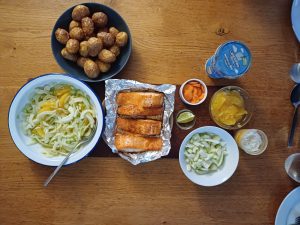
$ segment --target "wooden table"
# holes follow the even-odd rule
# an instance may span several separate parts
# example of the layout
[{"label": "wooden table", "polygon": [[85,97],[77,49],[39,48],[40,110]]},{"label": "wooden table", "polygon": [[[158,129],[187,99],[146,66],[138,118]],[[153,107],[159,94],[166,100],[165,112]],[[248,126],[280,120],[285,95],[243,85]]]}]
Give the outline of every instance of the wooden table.
[{"label": "wooden table", "polygon": [[[232,0],[146,1],[112,1],[102,1],[119,12],[127,22],[132,32],[133,44],[133,53],[127,68],[116,78],[125,78],[152,83],[168,83],[179,84],[189,78],[196,77],[201,79],[211,86],[220,86],[228,84],[238,85],[246,89],[253,99],[256,110],[251,121],[246,127],[263,129],[269,137],[269,146],[266,152],[260,156],[250,156],[240,151],[240,161],[237,171],[229,181],[217,187],[207,188],[194,185],[182,173],[177,159],[166,158],[142,165],[134,166],[118,157],[89,157],[76,164],[64,168],[47,189],[42,186],[43,181],[52,172],[52,168],[35,164],[23,156],[13,144],[7,126],[7,114],[10,102],[20,86],[32,77],[51,72],[62,72],[52,56],[50,45],[50,33],[55,22],[62,12],[80,1],[53,1],[49,3],[45,1],[29,0],[21,1],[12,0],[0,2],[0,69],[0,113],[0,224],[107,224],[148,224],[196,224],[206,225],[219,224],[273,224],[277,210],[282,200],[296,185],[286,174],[283,167],[286,157],[297,150],[300,144],[300,128],[296,132],[294,148],[287,149],[287,138],[293,109],[289,101],[290,91],[293,85],[288,76],[289,67],[299,59],[299,45],[294,36],[290,22],[291,1]],[[242,78],[235,81],[218,81],[209,79],[204,72],[204,63],[221,43],[233,39],[241,40],[247,44],[253,53],[253,64],[248,74]],[[203,119],[208,117],[206,105],[199,106],[201,114],[196,115],[200,125],[211,125],[212,121]],[[178,136],[172,136],[180,143],[184,135],[174,131]],[[221,27],[230,32],[220,36]],[[94,152],[100,152],[105,148],[101,144]]]}]

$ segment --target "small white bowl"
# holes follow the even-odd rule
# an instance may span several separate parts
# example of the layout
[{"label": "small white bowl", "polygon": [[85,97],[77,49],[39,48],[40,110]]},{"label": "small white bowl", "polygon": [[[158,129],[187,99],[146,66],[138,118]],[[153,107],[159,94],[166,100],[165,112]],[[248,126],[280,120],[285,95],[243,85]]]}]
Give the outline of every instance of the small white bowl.
[{"label": "small white bowl", "polygon": [[[199,105],[204,102],[207,97],[208,92],[206,84],[201,80],[200,79],[192,78],[194,79],[190,79],[184,82],[181,86],[179,90],[179,94],[182,101],[187,104],[190,105],[194,105],[192,106]],[[188,83],[192,81],[194,81],[198,82],[202,85],[203,85],[205,91],[204,96],[200,101],[196,103],[192,103],[188,101],[184,98],[183,91],[184,86]]]},{"label": "small white bowl", "polygon": [[49,166],[58,166],[62,161],[65,157],[64,156],[50,157],[45,156],[43,153],[45,149],[42,145],[38,144],[30,145],[25,144],[30,141],[30,137],[26,136],[23,131],[21,127],[21,113],[24,107],[28,102],[32,96],[34,92],[35,88],[39,87],[44,86],[50,83],[59,83],[70,84],[76,88],[81,90],[87,94],[90,98],[92,104],[94,105],[97,117],[97,128],[96,132],[93,137],[87,144],[83,146],[70,156],[65,165],[77,162],[86,156],[95,146],[102,133],[104,125],[104,119],[102,107],[100,102],[94,92],[84,83],[78,80],[67,75],[61,74],[47,74],[38,77],[31,80],[22,87],[20,89],[16,94],[12,102],[9,110],[9,114],[8,123],[10,134],[15,144],[20,151],[26,156],[30,159],[38,163]]},{"label": "small white bowl", "polygon": [[[203,186],[215,186],[221,184],[226,181],[232,176],[236,169],[238,165],[239,157],[239,152],[238,147],[233,137],[226,131],[218,127],[210,126],[205,126],[196,129],[189,133],[185,138],[182,143],[180,147],[179,156],[179,162],[182,170],[186,177],[196,184]],[[187,171],[184,155],[185,146],[192,136],[197,133],[206,133],[206,132],[215,134],[221,137],[222,140],[226,142],[227,150],[228,155],[225,157],[223,165],[216,171],[206,174],[201,175],[197,174],[193,171]]]}]

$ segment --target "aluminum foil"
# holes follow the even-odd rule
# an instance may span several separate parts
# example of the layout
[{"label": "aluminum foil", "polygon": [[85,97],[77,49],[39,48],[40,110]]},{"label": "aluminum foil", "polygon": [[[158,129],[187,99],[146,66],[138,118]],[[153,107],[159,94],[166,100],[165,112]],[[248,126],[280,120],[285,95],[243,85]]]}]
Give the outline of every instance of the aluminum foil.
[{"label": "aluminum foil", "polygon": [[[171,148],[171,143],[170,141],[173,122],[173,118],[172,116],[174,108],[174,98],[176,89],[175,85],[166,84],[160,85],[152,85],[131,80],[117,79],[109,79],[105,81],[105,105],[106,109],[105,126],[105,130],[103,136],[104,140],[112,150],[113,153],[117,153],[121,157],[129,161],[134,165],[151,161],[155,160],[163,156],[168,155]],[[163,148],[159,151],[150,151],[139,153],[122,153],[117,151],[114,144],[115,140],[115,130],[117,114],[117,108],[116,97],[119,91],[123,91],[125,90],[151,90],[160,92],[164,94],[164,104],[163,125],[161,135],[163,142]]]}]

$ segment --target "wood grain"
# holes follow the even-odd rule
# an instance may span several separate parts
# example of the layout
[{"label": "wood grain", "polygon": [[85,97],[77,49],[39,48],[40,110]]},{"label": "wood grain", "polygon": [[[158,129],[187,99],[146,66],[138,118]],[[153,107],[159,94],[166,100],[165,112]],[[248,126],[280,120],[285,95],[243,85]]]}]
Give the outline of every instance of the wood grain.
[{"label": "wood grain", "polygon": [[[159,224],[192,224],[215,225],[219,224],[266,225],[274,224],[276,213],[282,199],[297,185],[289,179],[284,170],[284,161],[289,154],[296,152],[300,144],[300,129],[297,128],[294,148],[287,149],[287,137],[293,109],[289,101],[290,91],[293,85],[288,76],[290,66],[299,60],[299,45],[296,41],[290,23],[290,15],[291,1],[281,0],[274,1],[246,0],[201,0],[177,1],[165,0],[119,1],[115,0],[99,1],[117,10],[129,25],[133,40],[133,52],[128,65],[117,77],[152,83],[170,83],[179,85],[188,78],[196,77],[204,80],[208,85],[217,87],[229,84],[239,85],[248,91],[253,100],[255,108],[254,116],[247,127],[265,130],[269,138],[269,146],[265,153],[260,156],[250,156],[240,151],[240,161],[237,171],[229,181],[217,187],[207,188],[196,186],[186,179],[181,170],[177,159],[161,159],[144,165],[134,166],[117,157],[89,157],[73,165],[64,168],[47,189],[42,187],[42,183],[52,171],[52,168],[39,165],[30,161],[17,150],[10,137],[7,125],[7,114],[10,103],[19,87],[32,77],[51,72],[63,72],[53,58],[50,45],[50,34],[56,20],[64,10],[81,1],[44,1],[30,0],[20,1],[12,0],[0,2],[0,69],[0,210],[0,224],[40,224],[102,224],[106,225],[117,224],[123,225],[142,224],[148,225]],[[253,64],[248,74],[235,81],[209,79],[205,74],[204,63],[225,40],[241,40],[249,46],[253,55]],[[193,109],[197,114],[197,125],[211,125],[207,103]],[[172,139],[172,152],[178,152],[178,147],[185,134],[174,127]],[[104,88],[94,83],[94,87],[102,97]],[[94,152],[100,152],[105,148],[104,144],[99,144]],[[185,106],[176,103],[175,113]],[[219,35],[220,28],[224,28],[228,34]]]}]

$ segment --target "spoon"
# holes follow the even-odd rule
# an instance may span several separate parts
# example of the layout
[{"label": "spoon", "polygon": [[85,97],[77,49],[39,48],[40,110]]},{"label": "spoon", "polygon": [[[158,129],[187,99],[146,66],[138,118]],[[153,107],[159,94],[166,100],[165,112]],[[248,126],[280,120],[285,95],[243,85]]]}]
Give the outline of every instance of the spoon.
[{"label": "spoon", "polygon": [[290,178],[291,178],[297,182],[300,183],[300,153],[296,153],[291,155],[286,159],[285,164],[285,169]]},{"label": "spoon", "polygon": [[297,120],[298,108],[300,104],[300,84],[297,84],[293,89],[291,93],[290,99],[295,108],[294,113],[292,124],[289,136],[288,143],[288,147],[291,147],[293,143],[294,132],[296,127]]},{"label": "spoon", "polygon": [[296,83],[300,83],[300,63],[297,63],[293,64],[293,65],[290,70],[290,76],[292,80]]},{"label": "spoon", "polygon": [[79,142],[68,154],[52,173],[44,183],[44,186],[47,187],[47,186],[53,178],[58,172],[65,163],[68,160],[72,153],[74,153],[77,148],[83,144],[91,140],[91,139],[94,135],[96,131],[96,127],[94,127],[91,131],[89,135],[88,136],[83,138],[82,141]]}]

